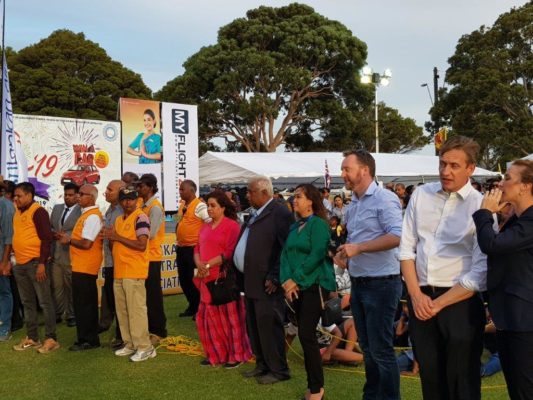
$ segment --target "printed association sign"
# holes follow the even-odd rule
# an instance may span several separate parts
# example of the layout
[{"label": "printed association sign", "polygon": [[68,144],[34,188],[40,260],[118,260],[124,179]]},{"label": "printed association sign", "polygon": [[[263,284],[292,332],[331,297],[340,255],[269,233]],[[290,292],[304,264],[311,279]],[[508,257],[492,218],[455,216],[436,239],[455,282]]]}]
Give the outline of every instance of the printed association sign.
[{"label": "printed association sign", "polygon": [[96,204],[104,210],[108,205],[103,196],[108,182],[114,179],[120,179],[121,173],[120,134],[120,123],[114,122],[38,116],[20,115],[14,115],[14,124],[17,136],[20,140],[22,150],[27,161],[27,168],[28,180],[34,184],[40,203],[50,210],[54,204],[63,202],[63,185],[73,183],[79,186],[86,184],[93,184],[99,189],[99,197]]}]

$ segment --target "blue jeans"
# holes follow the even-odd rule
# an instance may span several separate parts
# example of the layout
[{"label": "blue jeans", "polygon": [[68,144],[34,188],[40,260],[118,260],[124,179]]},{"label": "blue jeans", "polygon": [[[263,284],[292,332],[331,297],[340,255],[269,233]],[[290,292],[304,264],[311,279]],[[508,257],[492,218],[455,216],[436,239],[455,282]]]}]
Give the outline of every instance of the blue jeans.
[{"label": "blue jeans", "polygon": [[13,309],[13,300],[10,283],[10,280],[8,276],[0,276],[0,320],[2,324],[0,326],[0,336],[5,336],[10,334],[11,328],[11,321]]},{"label": "blue jeans", "polygon": [[395,400],[400,399],[400,381],[399,370],[393,346],[394,332],[394,317],[400,300],[402,288],[400,278],[396,277],[392,279],[370,280],[363,283],[352,282],[351,301],[351,306],[354,317],[360,345],[364,354],[366,380],[363,391],[363,400]]}]

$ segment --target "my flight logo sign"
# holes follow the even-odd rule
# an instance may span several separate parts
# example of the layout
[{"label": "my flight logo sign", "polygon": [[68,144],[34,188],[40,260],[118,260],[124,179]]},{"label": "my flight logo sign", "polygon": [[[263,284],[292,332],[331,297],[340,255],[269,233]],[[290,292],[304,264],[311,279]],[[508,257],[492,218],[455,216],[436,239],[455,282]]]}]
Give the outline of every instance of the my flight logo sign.
[{"label": "my flight logo sign", "polygon": [[172,132],[175,134],[189,134],[189,114],[187,110],[172,109]]}]

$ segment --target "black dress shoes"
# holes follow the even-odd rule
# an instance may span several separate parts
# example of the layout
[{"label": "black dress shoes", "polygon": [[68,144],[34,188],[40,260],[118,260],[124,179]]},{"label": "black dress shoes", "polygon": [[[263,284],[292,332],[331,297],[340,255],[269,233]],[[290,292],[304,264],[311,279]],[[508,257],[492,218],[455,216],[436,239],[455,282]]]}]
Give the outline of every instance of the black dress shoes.
[{"label": "black dress shoes", "polygon": [[260,376],[265,375],[268,373],[258,368],[255,368],[255,369],[248,371],[243,372],[242,375],[243,377],[247,378],[251,378]]},{"label": "black dress shoes", "polygon": [[195,315],[196,313],[189,309],[188,309],[183,312],[179,313],[179,317],[191,317]]},{"label": "black dress shoes", "polygon": [[92,344],[85,342],[83,343],[75,343],[71,346],[69,347],[69,351],[82,351],[98,348],[101,346],[98,344]]},{"label": "black dress shoes", "polygon": [[267,373],[267,374],[256,376],[256,381],[260,384],[273,384],[286,380],[290,379],[290,377],[277,377],[270,373]]}]

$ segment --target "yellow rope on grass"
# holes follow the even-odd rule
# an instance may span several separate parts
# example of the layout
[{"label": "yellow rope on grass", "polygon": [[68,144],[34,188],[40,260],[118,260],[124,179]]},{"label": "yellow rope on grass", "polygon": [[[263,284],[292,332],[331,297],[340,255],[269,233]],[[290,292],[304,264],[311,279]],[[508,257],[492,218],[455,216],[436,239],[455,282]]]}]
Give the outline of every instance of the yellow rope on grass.
[{"label": "yellow rope on grass", "polygon": [[196,357],[203,356],[204,354],[202,346],[200,342],[187,337],[182,335],[177,336],[169,336],[161,340],[159,346],[156,348],[165,348],[172,353],[178,353],[189,356]]}]

